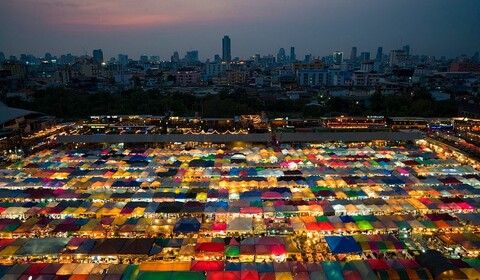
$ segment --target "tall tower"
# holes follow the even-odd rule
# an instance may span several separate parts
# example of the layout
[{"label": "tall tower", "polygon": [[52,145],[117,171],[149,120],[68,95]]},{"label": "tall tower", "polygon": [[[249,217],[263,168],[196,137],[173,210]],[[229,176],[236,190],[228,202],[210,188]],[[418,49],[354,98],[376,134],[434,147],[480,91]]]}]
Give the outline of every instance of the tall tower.
[{"label": "tall tower", "polygon": [[383,47],[378,47],[377,50],[375,61],[376,60],[381,62],[383,59]]},{"label": "tall tower", "polygon": [[277,56],[277,63],[285,63],[286,61],[286,53],[284,49],[285,48],[280,48],[278,53]]},{"label": "tall tower", "polygon": [[405,54],[407,57],[410,56],[410,45],[406,45],[402,47],[402,49],[405,53]]},{"label": "tall tower", "polygon": [[295,62],[296,60],[295,47],[291,47],[290,50],[290,60],[291,62]]},{"label": "tall tower", "polygon": [[231,41],[229,37],[230,36],[224,36],[222,40],[222,61],[227,62],[231,62]]},{"label": "tall tower", "polygon": [[355,61],[357,57],[357,47],[352,47],[350,55],[350,61]]},{"label": "tall tower", "polygon": [[93,50],[93,56],[94,60],[98,63],[100,63],[104,62],[103,51],[100,49],[95,49],[97,50]]},{"label": "tall tower", "polygon": [[335,51],[332,56],[333,56],[334,63],[337,64],[341,64],[343,61],[343,52],[339,51]]}]

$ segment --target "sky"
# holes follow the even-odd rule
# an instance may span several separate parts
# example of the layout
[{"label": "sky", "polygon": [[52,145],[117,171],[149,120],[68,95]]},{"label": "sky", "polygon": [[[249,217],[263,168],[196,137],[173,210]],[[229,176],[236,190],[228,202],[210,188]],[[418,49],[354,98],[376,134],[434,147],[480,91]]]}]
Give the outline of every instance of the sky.
[{"label": "sky", "polygon": [[247,58],[254,54],[276,54],[282,46],[288,53],[291,46],[296,47],[297,59],[307,54],[318,56],[328,55],[337,50],[345,52],[345,57],[349,56],[352,46],[356,46],[359,54],[363,51],[369,51],[374,55],[378,46],[382,46],[385,53],[409,44],[413,54],[422,54],[453,57],[463,54],[470,56],[480,49],[480,0],[475,0],[0,0],[0,50],[7,55],[31,54],[42,56],[47,52],[57,55],[69,53],[76,55],[89,54],[95,49],[101,48],[106,59],[121,53],[127,54],[136,60],[142,54],[157,55],[166,60],[176,50],[182,58],[188,50],[198,50],[201,60],[212,59],[215,54],[221,54],[221,40],[224,35],[230,35],[231,41],[232,57]]}]

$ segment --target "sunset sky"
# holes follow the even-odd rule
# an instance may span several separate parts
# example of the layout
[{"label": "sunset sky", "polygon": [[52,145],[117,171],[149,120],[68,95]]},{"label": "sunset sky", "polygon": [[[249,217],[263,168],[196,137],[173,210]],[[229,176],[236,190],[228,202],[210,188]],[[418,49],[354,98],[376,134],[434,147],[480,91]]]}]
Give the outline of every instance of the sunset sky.
[{"label": "sunset sky", "polygon": [[378,46],[383,46],[385,52],[409,43],[414,54],[444,55],[452,57],[462,54],[472,55],[480,49],[480,0],[475,0],[0,0],[0,48],[6,55],[26,53],[42,56],[46,51],[56,55],[68,53],[79,55],[97,48],[103,49],[106,59],[123,52],[136,59],[140,54],[157,55],[166,60],[176,49],[182,58],[187,50],[198,50],[201,59],[213,58],[213,54],[221,54],[221,38],[225,35],[231,36],[233,57],[247,58],[253,54],[275,54],[281,46],[286,49],[295,45],[299,59],[309,53],[322,56],[337,50],[344,51],[348,55],[352,46],[357,46],[358,52],[369,51],[374,54]]}]

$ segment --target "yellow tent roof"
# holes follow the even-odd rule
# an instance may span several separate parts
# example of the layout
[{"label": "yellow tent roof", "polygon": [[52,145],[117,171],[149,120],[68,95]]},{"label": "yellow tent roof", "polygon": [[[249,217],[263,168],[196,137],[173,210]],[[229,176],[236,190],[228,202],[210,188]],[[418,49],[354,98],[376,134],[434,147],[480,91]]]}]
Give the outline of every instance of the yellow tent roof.
[{"label": "yellow tent roof", "polygon": [[19,249],[20,249],[21,246],[7,246],[0,251],[0,256],[13,256],[15,252]]}]

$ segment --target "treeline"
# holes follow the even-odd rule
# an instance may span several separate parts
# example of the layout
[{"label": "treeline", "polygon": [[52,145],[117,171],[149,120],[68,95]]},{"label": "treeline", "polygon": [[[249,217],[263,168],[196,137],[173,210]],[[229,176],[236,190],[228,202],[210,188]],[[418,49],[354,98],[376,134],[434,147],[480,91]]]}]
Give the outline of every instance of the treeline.
[{"label": "treeline", "polygon": [[32,102],[24,101],[18,98],[9,98],[4,100],[9,107],[28,109],[67,119],[84,118],[93,115],[119,115],[123,114],[156,115],[172,114],[178,116],[193,116],[197,112],[199,116],[208,117],[231,117],[244,114],[257,114],[263,111],[270,117],[288,116],[293,117],[316,117],[342,115],[358,115],[412,116],[427,117],[449,117],[457,115],[457,109],[453,101],[435,101],[427,91],[417,91],[413,93],[401,93],[393,95],[384,95],[379,92],[375,93],[367,100],[356,101],[335,97],[327,97],[315,99],[300,99],[296,100],[278,99],[264,100],[255,95],[247,94],[244,89],[237,89],[233,91],[223,90],[217,95],[208,95],[199,99],[190,93],[166,93],[155,90],[146,91],[133,89],[120,94],[115,94],[104,92],[90,94],[61,88],[51,88],[46,90],[41,90],[34,93]]}]

